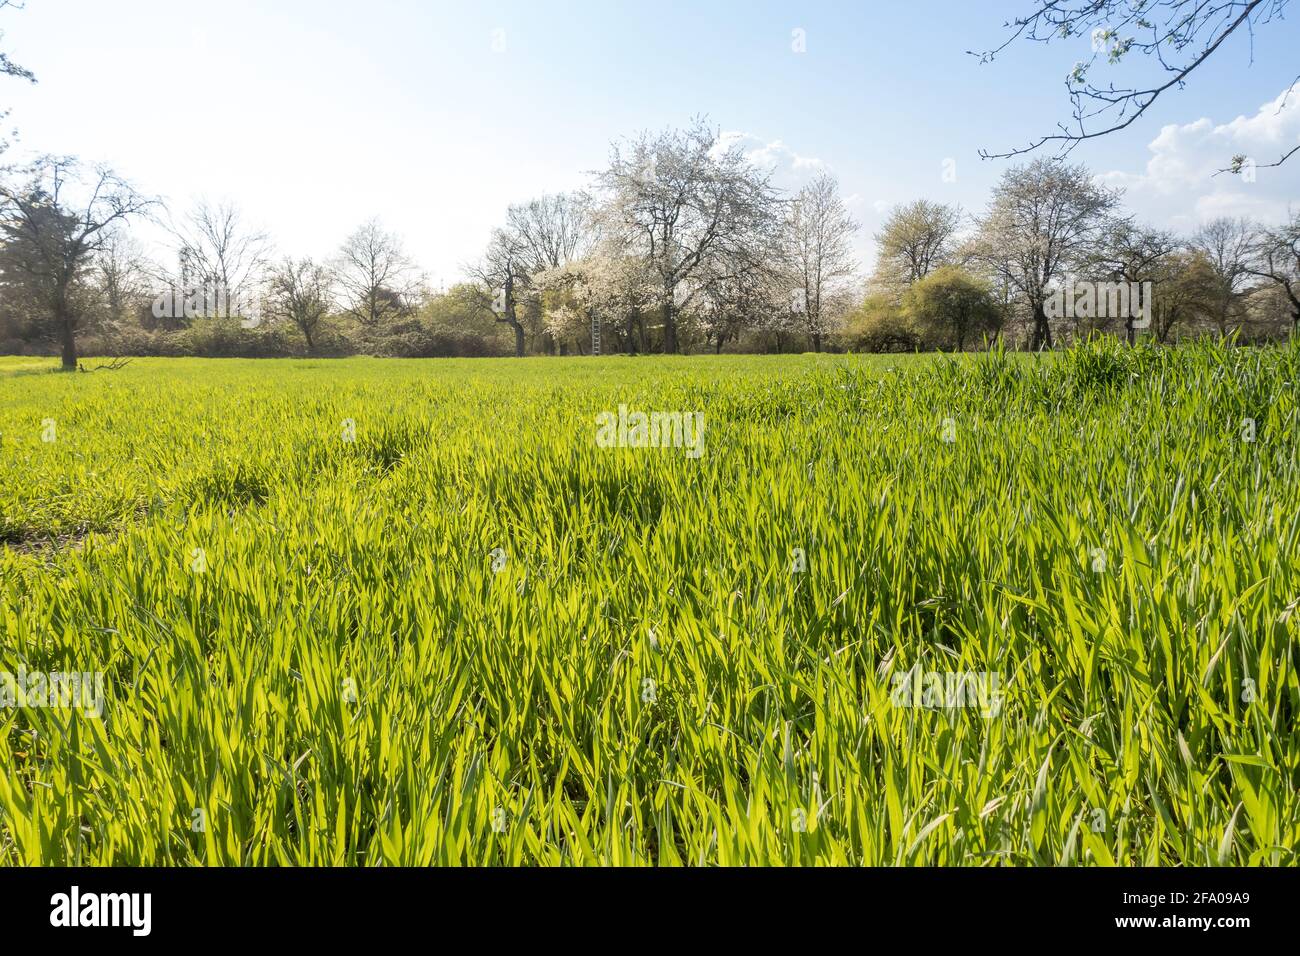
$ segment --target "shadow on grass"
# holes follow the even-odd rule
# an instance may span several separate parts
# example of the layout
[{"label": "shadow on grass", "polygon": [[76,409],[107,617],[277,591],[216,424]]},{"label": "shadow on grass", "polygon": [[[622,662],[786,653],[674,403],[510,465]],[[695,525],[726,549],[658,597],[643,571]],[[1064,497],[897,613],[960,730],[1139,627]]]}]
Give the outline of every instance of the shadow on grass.
[{"label": "shadow on grass", "polygon": [[13,359],[0,357],[0,378],[39,375],[57,374],[73,370],[65,370],[57,360],[53,360],[52,364],[37,364],[33,362],[20,364]]}]

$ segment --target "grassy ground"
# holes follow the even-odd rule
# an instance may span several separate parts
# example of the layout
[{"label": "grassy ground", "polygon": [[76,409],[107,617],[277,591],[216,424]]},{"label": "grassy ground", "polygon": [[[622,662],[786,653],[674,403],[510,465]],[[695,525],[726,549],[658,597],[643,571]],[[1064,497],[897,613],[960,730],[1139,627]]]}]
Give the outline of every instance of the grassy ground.
[{"label": "grassy ground", "polygon": [[[1139,351],[1099,345],[1055,357],[859,358],[843,356],[440,361],[138,360],[120,371],[51,375],[48,360],[0,359],[0,671],[103,673],[103,713],[17,705],[0,708],[0,860],[7,863],[348,864],[511,863],[1294,864],[1300,837],[1300,684],[1296,672],[1300,590],[1300,470],[1295,446],[1300,349]],[[629,410],[704,412],[703,450],[598,447],[596,415]]]}]

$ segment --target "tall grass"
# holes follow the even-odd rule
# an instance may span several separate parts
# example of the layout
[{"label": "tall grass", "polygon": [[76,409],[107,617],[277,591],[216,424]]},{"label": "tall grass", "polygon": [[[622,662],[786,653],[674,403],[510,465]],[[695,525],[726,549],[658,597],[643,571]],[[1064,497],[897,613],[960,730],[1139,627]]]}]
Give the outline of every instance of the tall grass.
[{"label": "tall grass", "polygon": [[[0,377],[0,671],[103,671],[107,698],[102,719],[62,709],[0,708],[0,860],[12,864],[1293,864],[1300,839],[1300,688],[1296,668],[1300,486],[1296,449],[1297,349],[1132,349],[1095,343],[1048,359],[1002,354],[956,359],[831,357],[502,361],[139,361],[116,373]],[[705,412],[704,456],[695,461],[673,449],[597,448],[594,415],[617,407]],[[902,675],[994,674],[998,706],[940,706],[895,692]],[[55,420],[57,440],[42,442],[42,420]]]}]

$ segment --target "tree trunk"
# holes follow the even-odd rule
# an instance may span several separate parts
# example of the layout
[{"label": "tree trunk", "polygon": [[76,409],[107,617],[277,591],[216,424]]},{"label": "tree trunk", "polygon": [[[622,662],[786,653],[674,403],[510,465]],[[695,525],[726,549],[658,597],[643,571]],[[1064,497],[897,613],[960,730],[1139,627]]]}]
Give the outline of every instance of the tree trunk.
[{"label": "tree trunk", "polygon": [[820,331],[818,331],[813,333],[813,351],[817,353],[821,352],[822,337]]},{"label": "tree trunk", "polygon": [[1042,303],[1036,303],[1033,308],[1033,316],[1034,328],[1030,346],[1031,351],[1037,351],[1044,346],[1050,350],[1053,346],[1050,326]]},{"label": "tree trunk", "polygon": [[1166,344],[1169,332],[1172,327],[1173,320],[1166,316],[1161,316],[1158,311],[1153,310],[1154,319],[1152,328],[1157,342],[1161,344]]},{"label": "tree trunk", "polygon": [[66,309],[61,309],[58,318],[61,343],[61,366],[64,371],[75,371],[78,359],[74,325],[71,317],[67,314]]},{"label": "tree trunk", "polygon": [[662,311],[664,330],[664,354],[673,354],[677,352],[677,339],[675,323],[674,305],[670,294],[663,304]]},{"label": "tree trunk", "polygon": [[514,277],[512,264],[508,263],[505,282],[503,286],[504,308],[504,320],[513,329],[515,337],[515,358],[522,358],[525,354],[525,332],[517,317],[514,293]]}]

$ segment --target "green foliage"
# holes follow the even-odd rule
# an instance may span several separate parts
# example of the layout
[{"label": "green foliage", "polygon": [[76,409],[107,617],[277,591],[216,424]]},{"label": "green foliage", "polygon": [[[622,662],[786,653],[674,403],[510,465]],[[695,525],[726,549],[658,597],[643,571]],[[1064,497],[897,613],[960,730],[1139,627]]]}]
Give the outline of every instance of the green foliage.
[{"label": "green foliage", "polygon": [[[31,359],[0,364],[0,595],[0,671],[103,671],[103,719],[60,709],[0,708],[0,861],[11,864],[1157,864],[1293,864],[1300,839],[1300,685],[1296,670],[1300,472],[1296,451],[1297,348],[1120,348],[1102,340],[1055,356],[659,358],[514,362],[139,360],[112,374],[48,375]],[[595,414],[619,407],[704,411],[704,456],[695,461],[674,450],[596,447]],[[999,706],[938,707],[893,693],[902,674],[996,674]],[[57,440],[42,442],[43,419],[56,421]]]},{"label": "green foliage", "polygon": [[944,265],[931,272],[911,285],[903,297],[902,309],[913,325],[920,329],[928,344],[960,351],[967,345],[976,342],[978,336],[986,336],[996,332],[1000,326],[1002,315],[987,283],[954,266]]},{"label": "green foliage", "polygon": [[915,351],[923,346],[921,333],[898,303],[888,295],[876,294],[867,297],[861,305],[846,317],[842,337],[850,348],[871,352]]},{"label": "green foliage", "polygon": [[490,300],[481,289],[469,284],[456,284],[445,292],[430,297],[420,311],[419,319],[430,340],[427,351],[393,352],[406,355],[442,355],[462,357],[485,356],[506,356],[513,353],[513,335],[505,324],[497,322],[489,307]]}]

